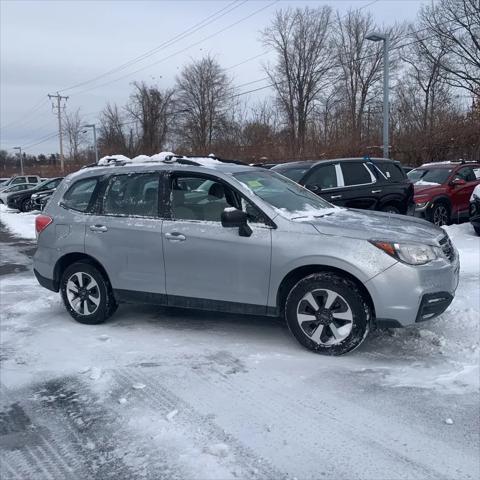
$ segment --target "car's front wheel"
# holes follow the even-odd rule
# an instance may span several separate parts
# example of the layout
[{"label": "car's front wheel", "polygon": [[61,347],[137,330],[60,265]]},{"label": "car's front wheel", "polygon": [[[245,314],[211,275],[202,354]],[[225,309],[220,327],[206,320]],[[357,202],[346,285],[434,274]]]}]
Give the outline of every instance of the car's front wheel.
[{"label": "car's front wheel", "polygon": [[20,205],[20,211],[23,212],[28,212],[33,209],[30,199],[27,198],[22,201]]},{"label": "car's front wheel", "polygon": [[310,275],[299,281],[291,290],[286,300],[285,311],[286,320],[290,330],[299,342],[307,348],[317,353],[332,355],[341,355],[351,351],[359,346],[367,336],[370,324],[370,309],[360,290],[353,281],[336,273],[324,272]]},{"label": "car's front wheel", "polygon": [[63,301],[67,310],[74,319],[81,323],[92,325],[102,323],[113,314],[116,309],[117,305],[108,281],[104,276],[93,264],[86,262],[76,262],[68,267],[63,273],[60,286],[61,293]]}]

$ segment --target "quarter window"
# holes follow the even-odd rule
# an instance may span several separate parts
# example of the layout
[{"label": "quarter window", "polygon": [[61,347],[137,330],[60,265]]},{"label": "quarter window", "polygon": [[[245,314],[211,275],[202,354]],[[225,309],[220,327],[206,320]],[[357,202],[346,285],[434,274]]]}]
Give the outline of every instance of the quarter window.
[{"label": "quarter window", "polygon": [[142,216],[150,217],[158,215],[159,174],[136,174],[134,175],[120,175],[112,177],[109,182],[103,204],[103,213],[109,215]]},{"label": "quarter window", "polygon": [[306,181],[306,186],[316,186],[323,190],[323,189],[336,188],[338,185],[336,171],[334,163],[328,165],[320,166],[316,167]]},{"label": "quarter window", "polygon": [[350,163],[345,163],[341,164],[344,181],[344,186],[352,186],[357,185],[368,184],[373,183],[372,180],[371,174],[363,163],[356,163],[352,162]]},{"label": "quarter window", "polygon": [[37,181],[37,177],[33,176],[29,176],[31,177],[28,177],[28,183],[37,183],[38,179]]},{"label": "quarter window", "polygon": [[91,199],[93,193],[97,184],[97,178],[88,178],[86,179],[80,180],[74,184],[70,188],[65,194],[62,203],[62,205],[68,208],[82,212],[84,212],[88,209]]},{"label": "quarter window", "polygon": [[388,180],[395,182],[401,182],[405,180],[405,176],[400,166],[394,163],[386,162],[375,162],[374,164],[383,174]]}]

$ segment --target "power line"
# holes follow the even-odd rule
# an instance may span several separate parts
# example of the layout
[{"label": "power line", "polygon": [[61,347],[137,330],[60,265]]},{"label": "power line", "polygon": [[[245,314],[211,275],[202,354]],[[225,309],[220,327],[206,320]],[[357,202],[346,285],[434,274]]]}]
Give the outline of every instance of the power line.
[{"label": "power line", "polygon": [[29,117],[40,110],[44,105],[48,104],[48,101],[44,96],[41,101],[38,102],[32,107],[25,112],[25,114],[16,120],[10,122],[0,127],[0,130],[8,129],[10,127],[14,125],[18,126],[18,124],[24,124],[25,122],[26,117]]},{"label": "power line", "polygon": [[120,77],[90,88],[80,91],[75,94],[79,95],[95,89],[100,88],[124,79],[141,71],[142,71],[169,59],[194,47],[216,36],[237,25],[279,2],[281,0],[274,0],[274,1],[256,10],[250,14],[211,34],[194,43],[163,58],[152,63]]},{"label": "power line", "polygon": [[173,38],[142,54],[112,69],[89,80],[83,81],[68,87],[63,88],[58,92],[63,92],[83,86],[96,81],[104,77],[125,69],[130,66],[142,61],[150,57],[160,51],[180,41],[231,12],[247,2],[248,0],[239,1],[235,0],[226,6],[179,34]]}]

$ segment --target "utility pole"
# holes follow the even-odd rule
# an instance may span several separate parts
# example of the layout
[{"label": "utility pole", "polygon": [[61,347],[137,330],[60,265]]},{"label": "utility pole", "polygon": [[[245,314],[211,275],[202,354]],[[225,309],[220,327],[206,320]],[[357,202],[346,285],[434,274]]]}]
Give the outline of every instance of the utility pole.
[{"label": "utility pole", "polygon": [[25,174],[24,173],[23,160],[22,152],[22,148],[18,146],[19,147],[12,147],[16,150],[19,150],[20,160],[21,175]]},{"label": "utility pole", "polygon": [[61,113],[62,111],[61,102],[63,98],[66,102],[69,97],[67,96],[61,96],[57,91],[57,95],[52,95],[48,94],[49,99],[53,98],[57,100],[57,104],[56,105],[52,103],[52,108],[54,112],[56,111],[58,118],[59,140],[60,154],[61,168],[62,174],[64,171],[64,164],[63,145],[62,122],[62,117]]}]

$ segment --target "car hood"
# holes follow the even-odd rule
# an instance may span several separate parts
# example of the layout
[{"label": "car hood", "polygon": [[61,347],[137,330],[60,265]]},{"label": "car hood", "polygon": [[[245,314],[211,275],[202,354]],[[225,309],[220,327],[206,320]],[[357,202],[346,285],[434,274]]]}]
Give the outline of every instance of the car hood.
[{"label": "car hood", "polygon": [[309,221],[321,234],[333,235],[366,240],[381,240],[402,243],[421,243],[433,245],[438,245],[438,239],[445,234],[443,230],[424,220],[414,217],[371,211],[338,208],[325,215]]}]

